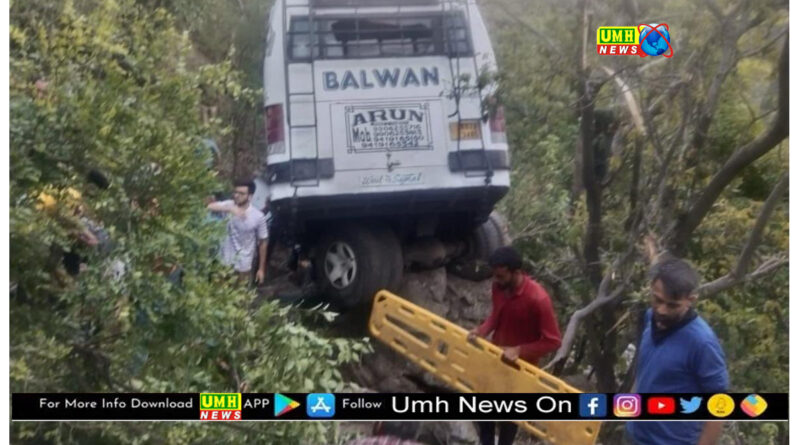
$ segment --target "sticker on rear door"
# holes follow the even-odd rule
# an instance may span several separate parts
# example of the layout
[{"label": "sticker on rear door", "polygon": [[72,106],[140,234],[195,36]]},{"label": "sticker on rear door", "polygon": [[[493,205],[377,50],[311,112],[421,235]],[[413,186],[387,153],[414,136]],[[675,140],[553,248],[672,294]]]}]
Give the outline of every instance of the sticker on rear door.
[{"label": "sticker on rear door", "polygon": [[394,186],[416,185],[424,183],[422,172],[413,172],[409,173],[381,173],[369,174],[361,177],[361,187]]},{"label": "sticker on rear door", "polygon": [[349,106],[345,106],[345,117],[348,133],[347,145],[348,153],[369,153],[389,151],[420,150],[433,150],[433,144],[431,136],[430,111],[428,104]]}]

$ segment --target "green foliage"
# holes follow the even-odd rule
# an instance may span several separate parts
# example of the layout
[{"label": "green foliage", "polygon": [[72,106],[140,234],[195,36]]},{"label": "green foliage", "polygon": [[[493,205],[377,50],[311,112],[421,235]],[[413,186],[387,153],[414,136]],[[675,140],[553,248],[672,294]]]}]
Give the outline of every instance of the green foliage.
[{"label": "green foliage", "polygon": [[[219,98],[236,103],[255,104],[257,92],[242,86],[242,77],[229,62],[192,69],[186,63],[191,50],[188,34],[179,31],[165,8],[144,8],[129,0],[99,0],[63,4],[58,11],[35,2],[15,2],[12,7],[11,108],[11,280],[16,286],[11,298],[11,391],[44,392],[139,392],[332,391],[344,389],[338,365],[354,361],[369,348],[365,342],[324,337],[302,325],[304,314],[270,303],[251,309],[254,293],[233,283],[213,255],[223,228],[207,219],[202,199],[220,186],[214,174],[207,169],[201,138],[225,133],[218,120],[202,121],[200,107]],[[14,424],[13,433],[17,443],[194,443],[299,441],[319,442],[332,435],[330,428],[319,424],[284,424],[238,429],[162,423],[102,423],[82,424],[55,423],[46,425]],[[104,248],[90,248],[78,240],[87,219],[103,226],[112,243]],[[84,257],[88,268],[75,278],[66,274],[61,264],[62,252],[72,250]],[[104,172],[111,184],[105,191],[85,180],[90,168]],[[183,280],[173,279],[182,270]]]},{"label": "green foliage", "polygon": [[[767,279],[739,287],[699,303],[699,308],[714,328],[722,343],[728,358],[733,388],[738,391],[783,392],[788,386],[787,366],[789,353],[788,334],[789,312],[788,271],[784,270]],[[721,276],[735,266],[741,248],[741,243],[731,243],[731,239],[745,239],[760,209],[760,203],[739,197],[721,200],[718,207],[699,230],[694,248],[696,265],[708,276]],[[789,231],[788,204],[783,204],[777,210],[764,233],[764,244],[759,249],[754,262],[758,262],[773,250],[789,250]]]},{"label": "green foliage", "polygon": [[256,92],[252,101],[231,101],[219,96],[209,103],[209,109],[230,126],[232,131],[216,140],[221,150],[221,158],[217,168],[223,177],[232,178],[247,177],[255,174],[265,161],[265,144],[263,132],[263,101],[260,91],[263,81],[264,44],[266,40],[266,25],[272,0],[138,0],[149,7],[162,6],[175,15],[178,26],[188,32],[195,48],[190,58],[190,66],[205,63],[230,63],[240,76],[239,83]]}]

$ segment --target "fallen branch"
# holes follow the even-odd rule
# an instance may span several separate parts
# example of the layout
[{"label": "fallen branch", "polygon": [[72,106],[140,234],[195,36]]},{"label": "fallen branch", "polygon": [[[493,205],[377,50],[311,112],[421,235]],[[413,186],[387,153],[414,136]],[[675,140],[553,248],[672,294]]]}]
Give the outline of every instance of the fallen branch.
[{"label": "fallen branch", "polygon": [[578,326],[582,320],[599,308],[615,300],[625,289],[625,285],[620,285],[615,291],[607,295],[600,295],[586,306],[573,313],[566,329],[562,340],[562,344],[551,361],[541,369],[548,370],[557,363],[566,358],[575,340]]},{"label": "fallen branch", "polygon": [[551,361],[541,369],[548,370],[567,357],[577,336],[577,330],[581,321],[599,308],[619,298],[627,287],[627,283],[633,272],[633,268],[629,268],[629,272],[622,281],[622,282],[614,291],[609,292],[612,280],[623,264],[625,264],[635,251],[634,247],[635,243],[631,243],[631,247],[625,255],[619,257],[611,268],[606,272],[598,289],[598,294],[596,298],[587,305],[573,313],[562,338],[562,344]]},{"label": "fallen branch", "polygon": [[608,75],[614,79],[623,97],[636,128],[642,134],[646,135],[647,133],[641,111],[632,91],[628,86],[624,79],[607,66],[600,66]]}]

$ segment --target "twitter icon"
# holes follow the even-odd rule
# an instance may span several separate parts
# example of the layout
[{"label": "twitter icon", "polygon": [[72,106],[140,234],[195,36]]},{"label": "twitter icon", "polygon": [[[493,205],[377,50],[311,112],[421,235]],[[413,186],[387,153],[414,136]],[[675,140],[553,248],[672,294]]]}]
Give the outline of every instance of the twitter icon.
[{"label": "twitter icon", "polygon": [[681,413],[686,414],[691,414],[697,411],[701,405],[702,397],[693,397],[689,400],[686,400],[680,397]]}]

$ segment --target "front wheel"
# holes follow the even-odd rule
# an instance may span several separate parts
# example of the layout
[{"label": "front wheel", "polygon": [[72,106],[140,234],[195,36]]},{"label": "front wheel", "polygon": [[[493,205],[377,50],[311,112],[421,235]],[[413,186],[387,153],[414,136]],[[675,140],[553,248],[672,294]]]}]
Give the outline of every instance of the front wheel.
[{"label": "front wheel", "polygon": [[317,244],[314,255],[315,267],[318,285],[322,291],[335,306],[344,309],[349,309],[369,301],[378,290],[395,287],[402,274],[402,260],[399,243],[393,232],[388,227],[374,227],[353,224],[336,227],[324,235]]}]

